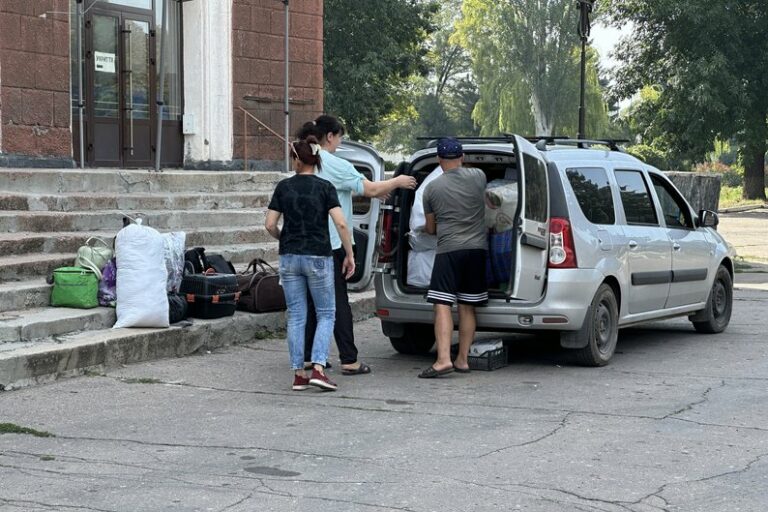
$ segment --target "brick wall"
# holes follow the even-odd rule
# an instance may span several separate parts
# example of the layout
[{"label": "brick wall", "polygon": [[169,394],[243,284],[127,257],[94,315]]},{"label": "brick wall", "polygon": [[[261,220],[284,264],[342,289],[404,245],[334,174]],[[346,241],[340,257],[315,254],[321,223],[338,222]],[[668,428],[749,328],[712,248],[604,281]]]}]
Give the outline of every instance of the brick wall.
[{"label": "brick wall", "polygon": [[[238,109],[241,105],[279,134],[284,134],[284,4],[276,0],[233,0],[233,64],[234,158],[243,159],[243,113]],[[313,118],[323,111],[323,0],[290,0],[290,65],[291,131],[293,135],[300,124]],[[248,123],[248,159],[277,160],[283,159],[283,143],[250,119]],[[246,95],[261,98],[257,101],[242,99]]]},{"label": "brick wall", "polygon": [[69,12],[69,0],[0,0],[0,96],[2,131],[2,152],[32,156],[55,157],[72,157],[72,136],[70,127],[69,20],[67,14],[47,14],[46,19],[38,16],[50,11]]}]

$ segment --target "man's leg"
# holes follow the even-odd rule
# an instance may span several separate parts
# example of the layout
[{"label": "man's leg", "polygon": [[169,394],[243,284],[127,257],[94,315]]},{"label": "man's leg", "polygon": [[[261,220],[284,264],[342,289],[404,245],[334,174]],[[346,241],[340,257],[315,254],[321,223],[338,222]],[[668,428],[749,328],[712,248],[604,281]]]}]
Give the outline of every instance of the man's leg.
[{"label": "man's leg", "polygon": [[454,362],[454,366],[461,369],[468,369],[468,362],[467,358],[470,347],[474,340],[476,328],[476,324],[475,307],[473,306],[459,303],[458,307],[459,317],[459,348],[457,356]]},{"label": "man's leg", "polygon": [[304,356],[305,366],[309,365],[311,360],[311,355],[313,351],[313,342],[317,327],[317,317],[314,303],[311,294],[307,293],[307,314],[304,338]]},{"label": "man's leg", "polygon": [[435,332],[437,351],[437,359],[433,366],[435,370],[440,371],[452,367],[450,352],[451,342],[454,326],[452,316],[451,306],[443,304],[434,304]]}]

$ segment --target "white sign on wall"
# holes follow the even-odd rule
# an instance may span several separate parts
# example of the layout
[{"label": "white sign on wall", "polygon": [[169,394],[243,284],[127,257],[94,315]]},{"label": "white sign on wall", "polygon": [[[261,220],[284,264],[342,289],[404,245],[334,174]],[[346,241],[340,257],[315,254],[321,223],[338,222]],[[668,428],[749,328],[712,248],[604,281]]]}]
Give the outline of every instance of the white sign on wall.
[{"label": "white sign on wall", "polygon": [[115,54],[96,51],[94,53],[95,70],[100,72],[109,73],[115,73],[116,71],[115,62],[116,64],[116,58]]}]

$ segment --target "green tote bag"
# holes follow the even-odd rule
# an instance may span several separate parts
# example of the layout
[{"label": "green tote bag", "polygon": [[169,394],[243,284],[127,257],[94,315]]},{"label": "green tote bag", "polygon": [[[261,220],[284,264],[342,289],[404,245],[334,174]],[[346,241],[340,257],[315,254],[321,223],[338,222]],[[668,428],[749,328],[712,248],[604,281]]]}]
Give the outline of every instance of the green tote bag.
[{"label": "green tote bag", "polygon": [[98,306],[98,278],[92,270],[80,267],[61,267],[53,270],[53,287],[51,297],[51,306],[78,308],[85,309],[93,308]]}]

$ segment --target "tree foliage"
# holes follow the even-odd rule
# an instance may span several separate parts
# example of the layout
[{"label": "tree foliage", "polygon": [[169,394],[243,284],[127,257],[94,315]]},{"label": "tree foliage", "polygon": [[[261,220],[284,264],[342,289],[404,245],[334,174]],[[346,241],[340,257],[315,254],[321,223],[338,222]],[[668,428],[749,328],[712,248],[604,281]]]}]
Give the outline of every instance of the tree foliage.
[{"label": "tree foliage", "polygon": [[656,105],[656,115],[648,124],[648,130],[664,133],[665,143],[684,154],[699,155],[699,161],[711,150],[716,139],[725,140],[735,137],[740,146],[740,155],[745,167],[745,198],[765,199],[763,182],[768,124],[768,24],[768,1],[757,0],[606,0],[608,13],[614,24],[621,25],[631,20],[635,32],[620,44],[616,56],[623,64],[616,74],[615,94],[626,99],[649,85],[660,91]]},{"label": "tree foliage", "polygon": [[433,18],[437,29],[429,39],[426,60],[429,72],[426,76],[413,78],[409,95],[404,97],[404,101],[387,117],[384,129],[377,141],[383,148],[393,151],[410,153],[424,144],[415,137],[445,135],[466,136],[477,135],[477,130],[472,118],[472,112],[478,100],[478,92],[471,71],[471,65],[468,53],[451,38],[460,10],[462,0],[443,0],[440,11]]},{"label": "tree foliage", "polygon": [[434,28],[431,19],[437,8],[436,2],[415,0],[324,0],[324,51],[325,111],[337,116],[345,123],[351,138],[367,140],[380,131],[383,119],[402,103],[402,96],[407,93],[413,75],[425,75],[428,71],[425,59],[428,49],[425,41]]},{"label": "tree foliage", "polygon": [[[501,132],[517,132],[544,135],[575,133],[578,125],[580,41],[576,29],[578,19],[577,4],[572,0],[464,0],[462,8],[463,16],[457,27],[457,40],[471,55],[472,67],[480,92],[480,99],[474,112],[474,119],[481,126],[482,134],[495,134]],[[590,50],[588,60],[586,103],[587,113],[587,133],[592,136],[602,136],[608,128],[607,113],[599,82],[596,51]]]}]

